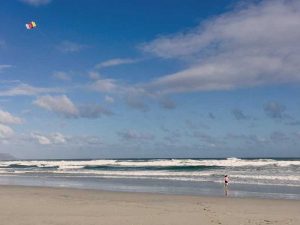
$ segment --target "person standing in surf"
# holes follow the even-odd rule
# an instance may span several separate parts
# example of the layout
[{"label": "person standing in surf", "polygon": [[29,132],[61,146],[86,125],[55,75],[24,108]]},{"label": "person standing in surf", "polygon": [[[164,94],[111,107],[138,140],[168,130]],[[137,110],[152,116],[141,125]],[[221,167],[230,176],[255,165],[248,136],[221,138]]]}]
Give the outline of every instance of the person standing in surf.
[{"label": "person standing in surf", "polygon": [[228,189],[229,179],[228,175],[225,175],[224,178],[224,188],[225,196],[228,196]]}]

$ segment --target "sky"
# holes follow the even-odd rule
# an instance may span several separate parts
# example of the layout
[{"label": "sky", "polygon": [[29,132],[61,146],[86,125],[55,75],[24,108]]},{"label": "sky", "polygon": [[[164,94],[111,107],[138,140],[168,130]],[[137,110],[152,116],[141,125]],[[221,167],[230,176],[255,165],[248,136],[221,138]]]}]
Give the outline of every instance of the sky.
[{"label": "sky", "polygon": [[[21,159],[86,158],[112,158],[239,157],[300,157],[300,44],[300,2],[296,0],[158,0],[147,1],[133,0],[124,1],[110,0],[2,0],[0,10],[0,153],[7,153]],[[27,31],[25,24],[33,21],[37,23],[36,28]]]}]

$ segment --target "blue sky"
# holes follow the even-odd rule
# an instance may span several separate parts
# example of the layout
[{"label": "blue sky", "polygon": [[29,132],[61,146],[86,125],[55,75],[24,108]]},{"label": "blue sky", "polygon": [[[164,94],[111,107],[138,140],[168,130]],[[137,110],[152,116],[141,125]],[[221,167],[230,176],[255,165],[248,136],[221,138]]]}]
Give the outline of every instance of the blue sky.
[{"label": "blue sky", "polygon": [[[241,1],[235,0],[193,1],[104,1],[22,0],[10,1],[3,0],[0,6],[0,153],[9,153],[19,158],[71,158],[176,157],[300,157],[300,102],[299,98],[300,68],[300,5],[298,1]],[[28,31],[24,25],[31,21],[37,22],[37,28]]]}]

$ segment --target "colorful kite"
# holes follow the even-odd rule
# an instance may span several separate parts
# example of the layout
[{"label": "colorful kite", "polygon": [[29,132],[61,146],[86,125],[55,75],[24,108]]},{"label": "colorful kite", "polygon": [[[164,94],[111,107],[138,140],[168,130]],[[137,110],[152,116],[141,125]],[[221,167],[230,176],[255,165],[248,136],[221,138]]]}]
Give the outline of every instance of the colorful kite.
[{"label": "colorful kite", "polygon": [[25,25],[27,29],[30,29],[28,30],[35,28],[36,27],[36,23],[33,21],[29,23],[28,23]]}]

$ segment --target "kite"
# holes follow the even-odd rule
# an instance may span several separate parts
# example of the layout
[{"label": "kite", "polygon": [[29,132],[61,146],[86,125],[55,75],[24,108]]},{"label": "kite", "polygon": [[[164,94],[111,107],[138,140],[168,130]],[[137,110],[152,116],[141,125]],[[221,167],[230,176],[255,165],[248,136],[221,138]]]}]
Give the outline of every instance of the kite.
[{"label": "kite", "polygon": [[26,28],[29,30],[30,30],[36,27],[37,26],[35,22],[33,20],[32,22],[25,24]]}]

